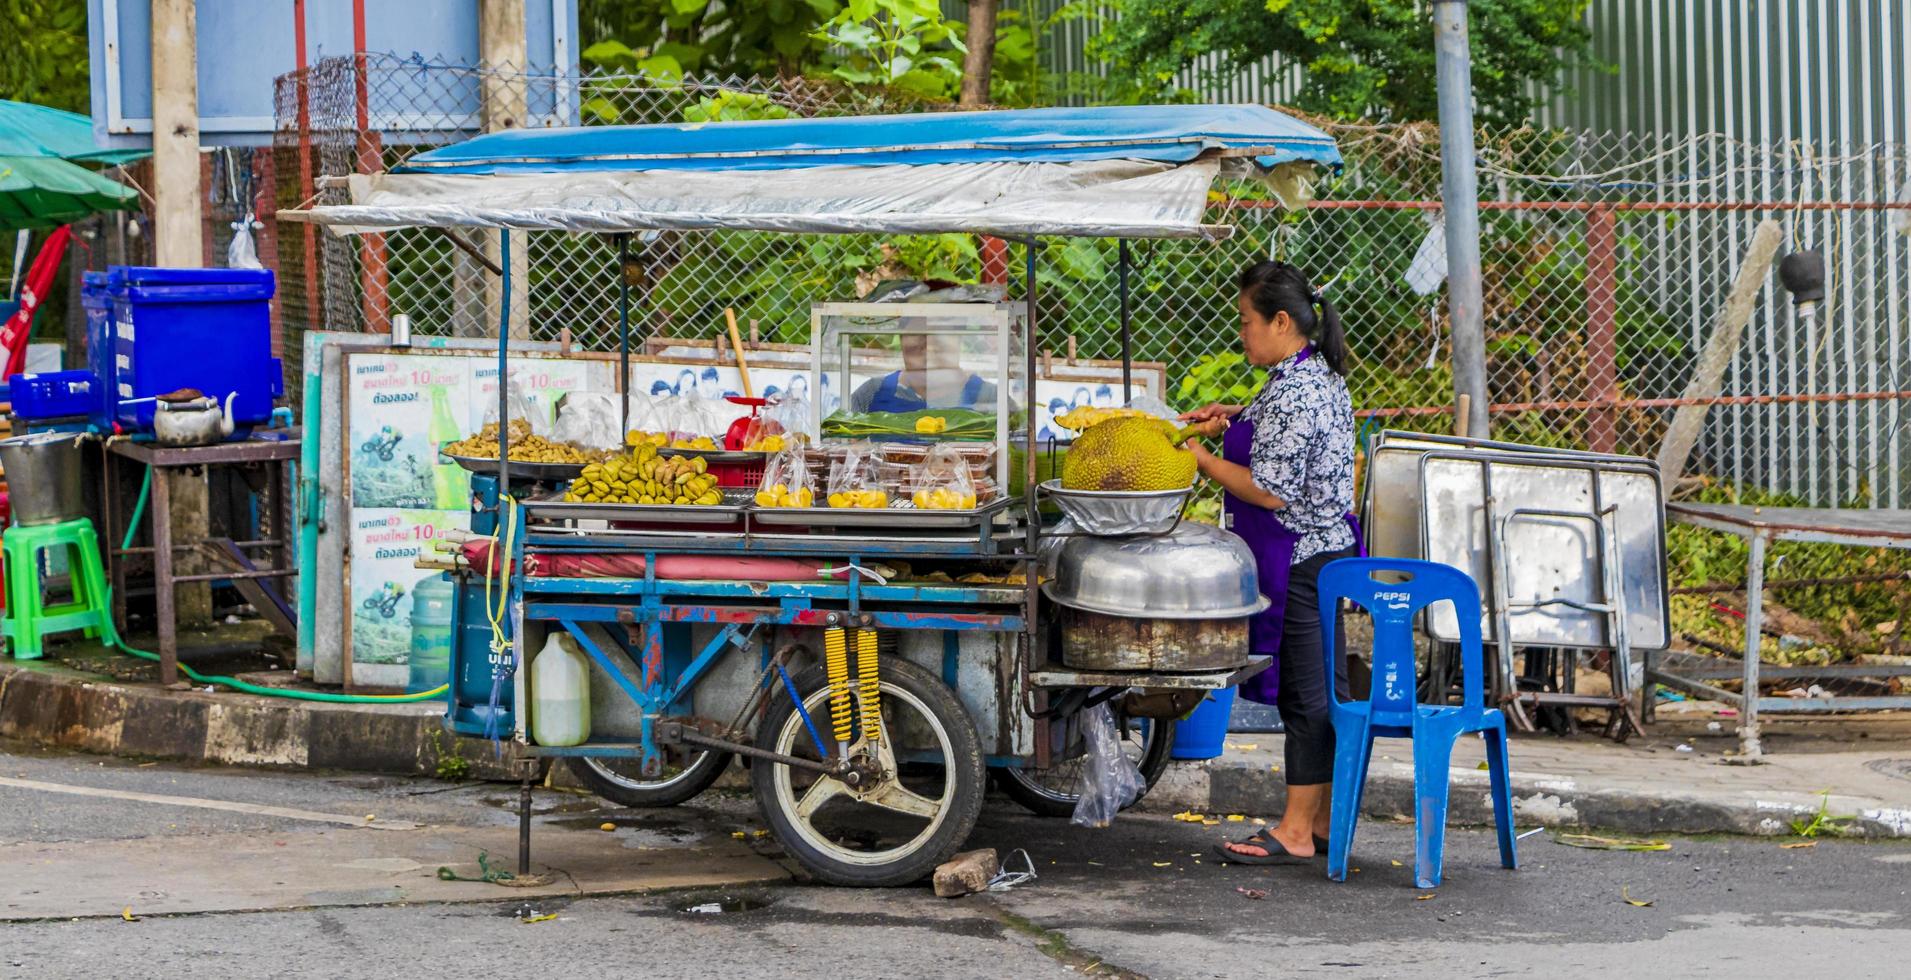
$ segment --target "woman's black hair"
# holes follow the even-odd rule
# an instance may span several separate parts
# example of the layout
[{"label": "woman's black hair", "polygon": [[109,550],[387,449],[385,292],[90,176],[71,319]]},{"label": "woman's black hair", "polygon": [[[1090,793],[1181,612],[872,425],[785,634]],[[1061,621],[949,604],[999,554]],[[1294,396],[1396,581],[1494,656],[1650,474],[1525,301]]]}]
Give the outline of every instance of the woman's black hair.
[{"label": "woman's black hair", "polygon": [[1335,373],[1345,376],[1348,356],[1346,340],[1339,318],[1330,300],[1312,286],[1306,273],[1290,264],[1269,260],[1249,265],[1237,276],[1236,285],[1255,310],[1270,320],[1278,313],[1285,312],[1292,319],[1300,333],[1312,343],[1326,363]]}]

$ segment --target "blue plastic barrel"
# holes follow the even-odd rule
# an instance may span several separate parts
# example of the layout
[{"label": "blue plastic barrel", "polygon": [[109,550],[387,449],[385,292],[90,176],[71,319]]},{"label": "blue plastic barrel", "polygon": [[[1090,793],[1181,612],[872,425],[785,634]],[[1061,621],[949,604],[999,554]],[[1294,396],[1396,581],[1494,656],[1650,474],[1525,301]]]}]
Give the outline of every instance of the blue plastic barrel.
[{"label": "blue plastic barrel", "polygon": [[1176,724],[1171,757],[1178,760],[1197,760],[1217,758],[1223,754],[1232,710],[1236,697],[1236,688],[1230,686],[1212,692],[1189,716]]},{"label": "blue plastic barrel", "polygon": [[407,692],[418,693],[436,688],[449,682],[453,636],[453,599],[456,589],[447,576],[440,574],[419,581],[414,588],[410,624],[411,633],[408,660]]}]

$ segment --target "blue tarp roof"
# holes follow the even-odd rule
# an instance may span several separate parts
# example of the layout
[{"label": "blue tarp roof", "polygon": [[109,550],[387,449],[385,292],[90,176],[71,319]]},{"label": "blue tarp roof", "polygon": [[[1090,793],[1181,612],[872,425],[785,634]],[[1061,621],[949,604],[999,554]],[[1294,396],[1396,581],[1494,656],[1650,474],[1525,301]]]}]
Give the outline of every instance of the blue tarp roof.
[{"label": "blue tarp roof", "polygon": [[1342,162],[1333,137],[1311,125],[1260,105],[1172,105],[951,112],[730,122],[512,130],[482,136],[414,156],[393,173],[490,174],[573,171],[688,170],[706,171],[792,169],[828,165],[912,165],[1003,162],[1069,162],[1127,158],[1180,164],[1213,150],[1253,156],[1264,167],[1300,160],[1333,167]]}]

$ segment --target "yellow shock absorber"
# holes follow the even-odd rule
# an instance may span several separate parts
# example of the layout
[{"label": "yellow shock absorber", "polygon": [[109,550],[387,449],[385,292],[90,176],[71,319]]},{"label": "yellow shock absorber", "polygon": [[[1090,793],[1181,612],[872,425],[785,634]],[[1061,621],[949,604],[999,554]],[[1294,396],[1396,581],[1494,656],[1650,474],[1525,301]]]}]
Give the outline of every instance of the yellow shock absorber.
[{"label": "yellow shock absorber", "polygon": [[837,742],[845,745],[853,738],[854,726],[850,708],[849,661],[846,634],[842,628],[826,629],[824,642],[826,675],[830,693],[829,699],[831,720],[834,736]]},{"label": "yellow shock absorber", "polygon": [[857,634],[858,676],[861,705],[863,735],[867,742],[874,743],[880,741],[880,685],[878,669],[878,633],[874,630],[859,630]]}]

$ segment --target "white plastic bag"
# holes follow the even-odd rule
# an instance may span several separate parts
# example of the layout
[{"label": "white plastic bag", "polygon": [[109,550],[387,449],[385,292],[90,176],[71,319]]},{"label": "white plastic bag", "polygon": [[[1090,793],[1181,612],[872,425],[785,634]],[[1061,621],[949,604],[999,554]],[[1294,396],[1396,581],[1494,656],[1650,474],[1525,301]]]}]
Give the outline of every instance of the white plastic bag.
[{"label": "white plastic bag", "polygon": [[1084,710],[1079,716],[1085,748],[1079,796],[1071,820],[1074,825],[1095,828],[1107,827],[1121,809],[1133,803],[1145,789],[1145,783],[1136,763],[1125,752],[1113,712],[1106,702]]},{"label": "white plastic bag", "polygon": [[624,443],[619,429],[620,423],[617,396],[611,393],[572,391],[563,396],[559,403],[551,437],[554,441],[569,443],[581,448],[601,450],[618,448]]}]

